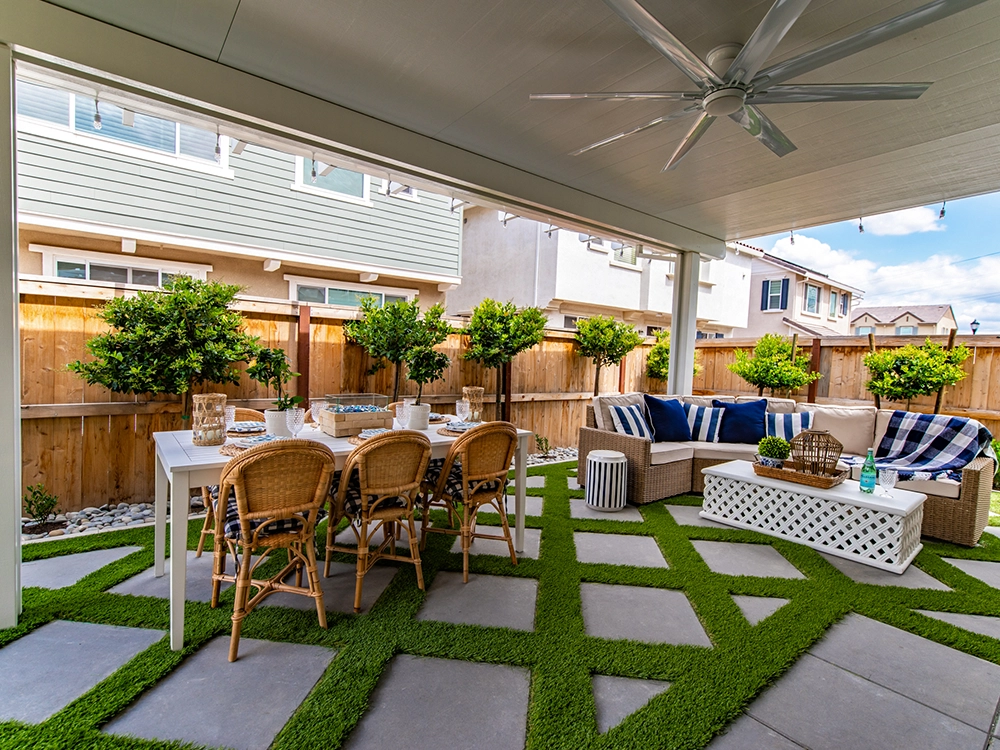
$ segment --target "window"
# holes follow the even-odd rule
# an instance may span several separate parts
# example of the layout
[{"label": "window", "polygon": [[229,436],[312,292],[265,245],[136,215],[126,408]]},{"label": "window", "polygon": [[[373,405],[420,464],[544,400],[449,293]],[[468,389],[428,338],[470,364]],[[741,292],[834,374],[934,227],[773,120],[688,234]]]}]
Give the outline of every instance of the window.
[{"label": "window", "polygon": [[370,205],[370,178],[365,174],[325,164],[321,161],[295,156],[295,179],[292,185],[293,189],[356,203]]},{"label": "window", "polygon": [[836,316],[838,305],[838,293],[832,290],[830,291],[829,308],[829,317],[832,318]]},{"label": "window", "polygon": [[285,280],[289,282],[289,299],[308,304],[327,304],[342,307],[359,307],[365,297],[373,297],[379,307],[399,301],[410,301],[416,297],[416,290],[377,286],[319,279],[314,279],[285,275]]},{"label": "window", "polygon": [[875,328],[872,326],[856,326],[855,329],[855,335],[866,335],[875,333]]},{"label": "window", "polygon": [[849,305],[850,297],[846,292],[840,294],[840,316],[847,316],[849,309]]},{"label": "window", "polygon": [[394,197],[419,202],[419,196],[417,190],[411,186],[397,182],[384,179],[382,181],[381,193],[389,197]]},{"label": "window", "polygon": [[563,328],[571,330],[576,330],[576,324],[579,319],[580,321],[580,316],[564,316]]},{"label": "window", "polygon": [[637,261],[636,252],[636,248],[633,246],[624,245],[620,243],[612,243],[612,259],[616,262],[635,266]]},{"label": "window", "polygon": [[896,335],[916,335],[918,332],[916,326],[896,326]]},{"label": "window", "polygon": [[[109,143],[116,142],[124,146],[137,148],[140,156],[145,152],[214,165],[216,164],[216,145],[220,145],[219,165],[223,168],[228,168],[228,147],[228,138],[220,139],[214,131],[139,112],[127,112],[114,104],[32,82],[18,78],[16,85],[18,118],[26,118],[62,128],[68,138],[71,133],[92,137]],[[100,112],[100,128],[95,122],[95,113]]]},{"label": "window", "polygon": [[804,311],[813,314],[818,314],[819,307],[820,287],[810,284],[806,284],[804,300]]},{"label": "window", "polygon": [[783,310],[787,309],[789,279],[784,279],[763,280],[761,303],[761,310]]},{"label": "window", "polygon": [[[86,280],[118,284],[129,284],[139,286],[158,287],[180,273],[188,274],[200,279],[205,279],[205,271],[197,272],[194,266],[180,268],[170,265],[170,272],[157,265],[161,262],[151,259],[128,260],[105,253],[101,253],[54,248],[38,250],[38,246],[28,246],[34,251],[43,253],[43,269],[47,266],[52,268],[43,275],[64,279]],[[201,267],[211,271],[211,266]]]},{"label": "window", "polygon": [[664,330],[662,326],[646,326],[646,337],[655,337],[656,334]]}]

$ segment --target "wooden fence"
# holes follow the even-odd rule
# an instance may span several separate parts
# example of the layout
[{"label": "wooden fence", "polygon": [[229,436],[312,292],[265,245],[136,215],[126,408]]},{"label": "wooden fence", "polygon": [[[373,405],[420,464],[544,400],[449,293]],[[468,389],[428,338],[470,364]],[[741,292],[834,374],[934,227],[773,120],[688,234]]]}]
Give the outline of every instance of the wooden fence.
[{"label": "wooden fence", "polygon": [[[57,494],[64,511],[113,502],[147,502],[153,495],[154,462],[152,432],[181,428],[180,405],[175,397],[148,399],[116,394],[88,385],[64,368],[68,362],[86,357],[85,341],[103,328],[95,313],[96,300],[38,294],[21,294],[22,417],[23,484],[44,483],[48,491]],[[334,393],[391,392],[391,367],[368,376],[370,360],[359,347],[346,344],[342,320],[310,316],[306,307],[245,301],[240,304],[249,331],[265,344],[286,349],[294,370],[306,369],[296,386],[300,395],[320,396]],[[592,361],[578,356],[570,334],[551,331],[540,345],[518,357],[512,365],[512,421],[549,439],[553,445],[574,445],[595,383]],[[945,410],[977,417],[995,431],[1000,430],[1000,412],[990,406],[1000,404],[1000,341],[976,341],[976,356],[965,365],[971,376],[946,394]],[[820,402],[866,400],[861,362],[868,341],[862,339],[821,340]],[[453,334],[443,347],[453,361],[443,380],[426,387],[423,395],[441,411],[452,411],[464,385],[482,385],[491,399],[495,388],[495,373],[462,359],[463,338]],[[755,393],[727,370],[735,348],[752,346],[753,341],[707,340],[698,343],[702,370],[695,382],[696,392]],[[624,390],[664,391],[665,384],[643,376],[648,344],[630,354],[622,368],[605,369],[601,379],[601,392]],[[213,387],[239,403],[263,409],[272,397],[244,375],[238,385]],[[405,382],[404,394],[415,395],[414,384]],[[890,338],[879,345],[895,345],[906,342]],[[933,401],[914,405],[929,411]]]}]

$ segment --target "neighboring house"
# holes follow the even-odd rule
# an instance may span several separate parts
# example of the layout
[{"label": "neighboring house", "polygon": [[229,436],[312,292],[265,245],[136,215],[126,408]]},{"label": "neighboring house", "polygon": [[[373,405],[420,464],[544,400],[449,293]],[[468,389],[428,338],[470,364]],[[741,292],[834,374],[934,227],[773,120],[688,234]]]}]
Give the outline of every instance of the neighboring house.
[{"label": "neighboring house", "polygon": [[[447,294],[448,314],[467,317],[478,302],[487,297],[524,306],[537,306],[544,310],[551,328],[574,330],[576,319],[599,314],[630,322],[645,336],[670,327],[674,265],[673,260],[647,257],[635,247],[504,214],[491,209],[476,207],[464,209],[462,285]],[[733,250],[722,260],[701,263],[698,309],[698,337],[725,337],[746,324],[750,287],[750,257]]]},{"label": "neighboring house", "polygon": [[18,78],[17,85],[18,125],[19,263],[23,289],[53,282],[131,289],[159,286],[169,275],[182,273],[242,285],[246,296],[331,308],[330,315],[354,310],[364,296],[372,295],[381,302],[419,297],[424,303],[443,301],[443,291],[460,282],[461,211],[454,211],[450,199],[275,149],[219,136],[215,124],[173,120],[154,103],[136,103],[137,112],[62,89],[53,81]]},{"label": "neighboring house", "polygon": [[951,305],[884,306],[859,307],[855,309],[852,318],[853,331],[855,335],[865,335],[872,333],[879,335],[947,335],[950,331],[958,328]]},{"label": "neighboring house", "polygon": [[753,256],[748,323],[745,331],[738,334],[750,338],[758,338],[767,333],[775,333],[787,336],[794,334],[809,336],[845,336],[851,334],[851,308],[863,295],[863,291],[832,279],[826,275],[737,242],[733,244]]}]

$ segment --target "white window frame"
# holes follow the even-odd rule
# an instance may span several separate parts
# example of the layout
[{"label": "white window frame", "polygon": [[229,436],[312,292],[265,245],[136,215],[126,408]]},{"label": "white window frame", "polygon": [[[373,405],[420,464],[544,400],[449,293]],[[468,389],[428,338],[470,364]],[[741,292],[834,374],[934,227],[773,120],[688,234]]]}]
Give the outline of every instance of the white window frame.
[{"label": "white window frame", "polygon": [[[781,291],[783,278],[767,279],[768,285],[767,305],[763,312],[778,312],[782,311],[781,302]],[[772,307],[771,302],[776,299],[776,304]],[[777,292],[772,291],[777,283]]]},{"label": "white window frame", "polygon": [[[804,286],[803,303],[802,311],[806,314],[818,316],[820,315],[821,296],[821,287],[817,285],[806,282]],[[809,292],[810,288],[814,288],[816,291],[816,308],[812,310],[809,309]]]},{"label": "white window frame", "polygon": [[831,289],[829,293],[830,298],[829,303],[828,318],[835,319],[839,308],[839,296],[837,292]]},{"label": "white window frame", "polygon": [[[855,335],[862,336],[866,336],[870,333],[875,333],[875,326],[855,326]],[[867,330],[861,330],[865,328]]]},{"label": "white window frame", "polygon": [[418,190],[412,186],[382,178],[380,192],[384,196],[417,203],[420,203]]},{"label": "white window frame", "polygon": [[[358,292],[368,292],[376,294],[388,295],[405,297],[408,302],[412,302],[418,295],[419,290],[414,289],[341,281],[329,279],[306,277],[287,274],[282,278],[289,283],[288,297],[291,302],[300,303],[297,296],[299,286],[318,287],[342,289]],[[322,303],[326,307],[355,310],[359,307]]]},{"label": "white window frame", "polygon": [[[119,254],[35,244],[29,244],[28,250],[42,255],[42,275],[64,283],[73,283],[82,280],[56,276],[57,262],[62,261],[87,264],[89,281],[89,267],[91,263],[122,268],[137,268],[158,271],[162,274],[187,275],[203,281],[207,280],[207,273],[213,271],[213,266],[134,256],[129,254]],[[146,285],[127,284],[139,288],[153,288]],[[94,283],[115,283],[98,281]]]},{"label": "white window frame", "polygon": [[[919,330],[917,325],[903,325],[901,326],[896,326],[896,331],[895,335],[918,335]],[[912,333],[903,333],[901,329],[911,329]]]},{"label": "white window frame", "polygon": [[[234,180],[235,174],[229,165],[230,140],[227,136],[219,136],[220,158],[217,162],[191,157],[179,153],[180,143],[180,122],[173,121],[175,128],[175,150],[173,154],[101,135],[79,132],[75,128],[76,93],[35,81],[29,78],[23,78],[26,82],[61,91],[69,95],[69,110],[68,123],[64,125],[17,114],[17,131],[62,141],[86,148],[91,148],[131,158],[136,158]],[[151,116],[170,121],[169,117],[156,113],[147,113]]]},{"label": "white window frame", "polygon": [[303,174],[304,156],[294,155],[294,179],[290,186],[292,190],[344,202],[371,207],[374,205],[371,199],[371,177],[363,172],[363,193],[361,197],[339,192],[325,188],[303,181]]}]

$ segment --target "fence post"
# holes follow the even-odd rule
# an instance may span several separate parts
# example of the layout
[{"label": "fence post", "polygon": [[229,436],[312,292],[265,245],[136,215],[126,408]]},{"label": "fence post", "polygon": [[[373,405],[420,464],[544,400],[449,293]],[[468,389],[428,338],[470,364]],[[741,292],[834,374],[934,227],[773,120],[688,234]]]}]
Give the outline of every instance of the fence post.
[{"label": "fence post", "polygon": [[[812,340],[810,368],[812,372],[819,372],[821,364],[821,339],[815,336]],[[807,403],[816,403],[818,393],[819,381],[816,379],[809,383],[807,399]]]},{"label": "fence post", "polygon": [[[875,342],[875,337],[873,332],[869,332],[868,334],[869,352],[873,353],[876,351]],[[875,405],[877,409],[881,409],[880,396],[877,394],[873,394]]]},{"label": "fence post", "polygon": [[[945,386],[942,386],[939,390],[936,397],[934,409],[934,414],[940,413],[940,409],[942,404],[943,396],[945,390]],[[949,352],[953,350],[957,331],[957,329],[951,329],[946,349]]]},{"label": "fence post", "polygon": [[[310,396],[310,347],[311,331],[310,318],[311,310],[309,305],[299,305],[298,312],[297,345],[297,368],[300,373],[297,383],[297,394],[308,400]],[[307,403],[304,408],[309,408]]]}]

